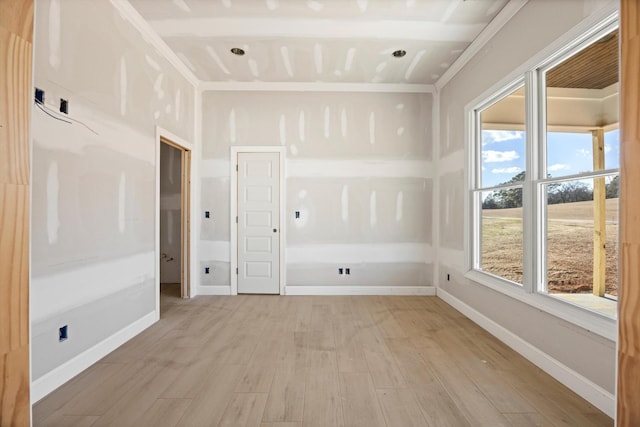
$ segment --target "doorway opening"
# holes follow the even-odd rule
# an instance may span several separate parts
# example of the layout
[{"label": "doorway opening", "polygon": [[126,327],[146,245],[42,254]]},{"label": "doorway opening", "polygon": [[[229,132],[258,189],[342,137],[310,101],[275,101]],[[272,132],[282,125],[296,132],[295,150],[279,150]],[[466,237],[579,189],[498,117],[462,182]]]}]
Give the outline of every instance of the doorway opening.
[{"label": "doorway opening", "polygon": [[170,139],[160,136],[159,153],[159,180],[158,225],[158,243],[159,259],[158,274],[159,286],[158,299],[162,293],[163,302],[172,299],[190,298],[190,196],[191,150]]}]

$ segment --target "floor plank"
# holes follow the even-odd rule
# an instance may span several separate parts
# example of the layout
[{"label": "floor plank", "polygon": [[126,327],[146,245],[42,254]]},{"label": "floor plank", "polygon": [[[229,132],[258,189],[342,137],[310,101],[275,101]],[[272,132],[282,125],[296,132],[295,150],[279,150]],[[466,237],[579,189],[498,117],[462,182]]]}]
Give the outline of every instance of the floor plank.
[{"label": "floor plank", "polygon": [[386,426],[523,426],[548,425],[592,427],[614,425],[611,419],[440,300],[433,297],[315,297],[243,296],[199,297],[189,300],[180,299],[162,290],[160,321],[33,406],[34,426],[190,426],[247,425],[269,427]]}]

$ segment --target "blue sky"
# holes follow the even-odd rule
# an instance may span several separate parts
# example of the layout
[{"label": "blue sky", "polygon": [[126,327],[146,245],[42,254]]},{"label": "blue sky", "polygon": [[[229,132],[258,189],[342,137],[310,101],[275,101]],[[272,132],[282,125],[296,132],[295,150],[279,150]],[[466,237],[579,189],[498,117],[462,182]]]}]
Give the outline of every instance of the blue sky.
[{"label": "blue sky", "polygon": [[[518,131],[498,131],[482,130],[482,187],[489,187],[508,181],[525,168],[525,133]],[[590,133],[566,133],[550,132],[547,136],[547,165],[548,173],[552,176],[560,176],[576,174],[593,170],[592,159],[592,139]],[[619,168],[619,130],[614,130],[605,133],[605,169]]]}]

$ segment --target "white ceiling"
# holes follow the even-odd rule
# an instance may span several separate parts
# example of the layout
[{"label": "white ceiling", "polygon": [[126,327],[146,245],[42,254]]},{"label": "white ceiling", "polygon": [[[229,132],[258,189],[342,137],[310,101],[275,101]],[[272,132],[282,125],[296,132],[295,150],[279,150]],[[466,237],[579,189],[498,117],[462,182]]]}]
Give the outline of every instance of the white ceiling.
[{"label": "white ceiling", "polygon": [[[133,7],[201,82],[316,82],[434,84],[506,4],[507,0],[128,0]],[[244,56],[233,55],[229,50],[238,46],[247,52]],[[408,53],[402,58],[394,58],[391,52],[401,48]]]}]

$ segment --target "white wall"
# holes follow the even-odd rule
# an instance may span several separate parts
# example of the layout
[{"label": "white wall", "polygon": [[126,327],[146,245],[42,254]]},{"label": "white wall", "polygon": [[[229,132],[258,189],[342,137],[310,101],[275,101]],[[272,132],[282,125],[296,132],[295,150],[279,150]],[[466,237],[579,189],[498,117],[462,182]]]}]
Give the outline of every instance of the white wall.
[{"label": "white wall", "polygon": [[[47,103],[56,109],[59,97],[69,100],[69,118],[78,121],[70,124],[55,120],[34,106],[32,117],[33,157],[32,234],[31,241],[32,269],[31,292],[33,395],[37,399],[88,363],[119,336],[133,333],[132,325],[140,325],[140,319],[155,319],[155,264],[159,256],[154,247],[155,151],[155,126],[159,125],[187,140],[194,140],[194,90],[140,35],[107,1],[63,0],[40,0],[36,3],[34,86],[44,89]],[[68,325],[68,341],[58,343],[58,327]]]},{"label": "white wall", "polygon": [[[464,206],[465,124],[464,109],[466,105],[501,80],[601,6],[608,2],[571,0],[547,1],[530,0],[518,13],[440,92],[440,131],[438,171],[439,181],[439,273],[436,280],[440,288],[452,295],[593,383],[612,394],[615,389],[615,372],[616,346],[614,342],[467,279],[463,276],[465,267],[464,249]],[[451,275],[447,282],[447,274]]]},{"label": "white wall", "polygon": [[164,143],[161,145],[160,164],[160,283],[180,283],[181,265],[181,206],[182,152],[176,148]]},{"label": "white wall", "polygon": [[[200,240],[200,271],[206,266],[212,267],[212,275],[200,274],[201,293],[211,286],[229,286],[229,155],[231,146],[269,145],[286,147],[286,228],[287,286],[431,286],[432,280],[431,213],[432,209],[431,124],[432,95],[428,94],[352,93],[205,92],[203,96],[202,179],[201,209],[212,211],[212,219],[203,219]],[[338,267],[350,267],[352,274],[343,277],[337,274]],[[295,211],[300,211],[301,217],[295,220]]]}]

